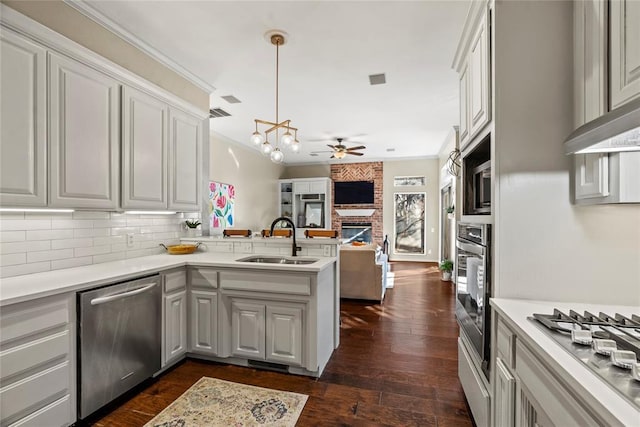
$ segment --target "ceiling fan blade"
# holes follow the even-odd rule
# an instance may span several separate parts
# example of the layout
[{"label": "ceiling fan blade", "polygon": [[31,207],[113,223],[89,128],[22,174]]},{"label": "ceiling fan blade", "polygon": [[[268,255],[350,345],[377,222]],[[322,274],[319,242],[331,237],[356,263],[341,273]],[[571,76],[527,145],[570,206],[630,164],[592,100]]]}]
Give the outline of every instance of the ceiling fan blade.
[{"label": "ceiling fan blade", "polygon": [[351,147],[347,148],[348,151],[353,150],[367,149],[366,148],[366,146],[360,145],[361,146]]},{"label": "ceiling fan blade", "polygon": [[338,148],[335,146],[327,144],[327,146],[333,149],[334,150],[335,150]]},{"label": "ceiling fan blade", "polygon": [[336,157],[333,155],[330,156],[331,160],[332,159]]},{"label": "ceiling fan blade", "polygon": [[311,154],[328,153],[332,153],[336,151],[330,150],[323,150],[321,151],[315,151],[311,152]]},{"label": "ceiling fan blade", "polygon": [[358,156],[362,156],[364,153],[355,152],[349,151],[347,151],[346,154],[354,155]]}]

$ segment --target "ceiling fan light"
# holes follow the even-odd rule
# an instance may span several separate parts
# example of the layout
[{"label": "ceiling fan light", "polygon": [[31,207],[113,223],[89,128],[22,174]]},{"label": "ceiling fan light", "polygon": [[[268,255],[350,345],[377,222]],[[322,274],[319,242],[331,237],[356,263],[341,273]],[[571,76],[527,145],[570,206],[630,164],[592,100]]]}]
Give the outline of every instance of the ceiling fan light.
[{"label": "ceiling fan light", "polygon": [[291,145],[290,148],[292,152],[296,153],[300,151],[300,144],[298,140],[294,140]]},{"label": "ceiling fan light", "polygon": [[282,151],[281,152],[279,148],[275,148],[270,154],[270,157],[273,163],[282,163],[284,159],[284,155]]},{"label": "ceiling fan light", "polygon": [[250,139],[253,145],[258,146],[264,142],[264,137],[257,131],[255,131],[252,135]]},{"label": "ceiling fan light", "polygon": [[281,139],[281,142],[284,144],[282,145],[288,146],[292,144],[294,140],[294,138],[292,134],[287,130],[283,135]]},{"label": "ceiling fan light", "polygon": [[266,141],[262,143],[261,147],[261,151],[265,156],[269,156],[273,150],[273,148],[271,144],[267,141]]},{"label": "ceiling fan light", "polygon": [[343,151],[337,151],[339,152],[335,152],[334,155],[335,158],[340,159],[344,158],[346,155],[347,154]]}]

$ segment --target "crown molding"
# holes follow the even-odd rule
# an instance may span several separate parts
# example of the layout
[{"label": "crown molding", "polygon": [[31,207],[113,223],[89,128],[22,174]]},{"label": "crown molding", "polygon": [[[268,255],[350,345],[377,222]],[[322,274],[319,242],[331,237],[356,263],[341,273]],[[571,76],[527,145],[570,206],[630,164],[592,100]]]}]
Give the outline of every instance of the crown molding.
[{"label": "crown molding", "polygon": [[64,3],[129,43],[160,63],[178,74],[202,90],[209,94],[215,91],[215,87],[182,66],[155,48],[139,38],[100,12],[84,0],[63,0]]}]

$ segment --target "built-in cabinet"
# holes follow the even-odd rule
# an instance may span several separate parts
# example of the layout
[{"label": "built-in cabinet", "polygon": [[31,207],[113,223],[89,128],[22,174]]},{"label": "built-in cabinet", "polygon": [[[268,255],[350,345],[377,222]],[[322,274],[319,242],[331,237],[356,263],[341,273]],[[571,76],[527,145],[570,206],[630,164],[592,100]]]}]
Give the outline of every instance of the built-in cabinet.
[{"label": "built-in cabinet", "polygon": [[454,60],[454,67],[459,74],[460,138],[460,146],[463,150],[485,127],[491,120],[491,91],[490,18],[488,5],[486,1],[480,1],[473,5],[466,26]]},{"label": "built-in cabinet", "polygon": [[182,268],[175,271],[167,272],[162,275],[163,287],[163,300],[162,315],[163,321],[162,335],[163,348],[161,365],[163,368],[178,361],[186,354],[187,348],[187,279],[186,270]]},{"label": "built-in cabinet", "polygon": [[75,313],[75,295],[65,295],[30,301],[2,308],[0,316],[0,423],[4,425],[36,426],[71,425],[76,421],[76,416]]},{"label": "built-in cabinet", "polygon": [[288,179],[279,180],[278,184],[279,210],[280,216],[285,216],[290,218],[295,224],[298,237],[304,236],[304,230],[312,228],[331,229],[331,178],[306,178],[304,179]]},{"label": "built-in cabinet", "polygon": [[640,3],[636,0],[610,0],[610,7],[610,59],[610,93],[611,109],[614,109],[632,100],[640,97]]},{"label": "built-in cabinet", "polygon": [[[4,206],[114,210],[127,209],[199,211],[201,186],[200,182],[204,119],[206,115],[171,95],[68,40],[47,31],[47,37],[38,36],[36,41],[30,38],[29,33],[42,31],[35,23],[22,23],[21,15],[4,7],[4,12],[0,34],[2,109],[0,128],[0,202]],[[8,27],[20,28],[20,34]]]},{"label": "built-in cabinet", "polygon": [[216,270],[204,268],[194,268],[189,271],[190,326],[190,343],[189,347],[191,352],[209,355],[217,355],[218,353],[218,289],[218,273]]}]

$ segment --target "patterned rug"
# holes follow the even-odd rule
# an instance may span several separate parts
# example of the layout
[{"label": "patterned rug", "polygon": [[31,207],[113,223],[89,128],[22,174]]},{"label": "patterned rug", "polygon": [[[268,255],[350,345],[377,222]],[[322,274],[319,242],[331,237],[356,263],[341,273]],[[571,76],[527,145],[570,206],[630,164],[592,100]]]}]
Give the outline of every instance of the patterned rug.
[{"label": "patterned rug", "polygon": [[281,427],[294,426],[308,398],[307,395],[240,384],[212,378],[203,377],[153,419],[147,423],[144,427],[230,426],[276,426]]}]

